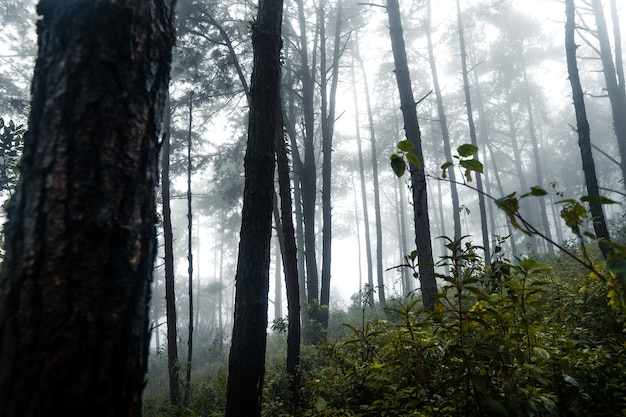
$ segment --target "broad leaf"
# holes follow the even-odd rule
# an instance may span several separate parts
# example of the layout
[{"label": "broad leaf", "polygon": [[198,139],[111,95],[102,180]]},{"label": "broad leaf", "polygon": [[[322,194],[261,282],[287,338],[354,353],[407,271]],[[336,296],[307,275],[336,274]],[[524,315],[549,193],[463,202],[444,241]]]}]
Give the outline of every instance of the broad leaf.
[{"label": "broad leaf", "polygon": [[397,147],[400,151],[405,152],[409,152],[414,149],[414,144],[409,140],[403,140],[399,142],[398,141]]},{"label": "broad leaf", "polygon": [[606,197],[602,196],[584,196],[579,200],[592,204],[619,204],[619,203]]},{"label": "broad leaf", "polygon": [[477,153],[479,148],[471,144],[463,144],[457,148],[457,151],[461,157],[469,157]]},{"label": "broad leaf", "polygon": [[397,177],[402,177],[404,174],[406,170],[406,164],[403,158],[400,156],[396,154],[392,154],[390,158],[390,163],[393,170]]},{"label": "broad leaf", "polygon": [[418,157],[418,156],[411,152],[407,152],[406,156],[409,162],[419,169],[421,168],[421,162]]}]

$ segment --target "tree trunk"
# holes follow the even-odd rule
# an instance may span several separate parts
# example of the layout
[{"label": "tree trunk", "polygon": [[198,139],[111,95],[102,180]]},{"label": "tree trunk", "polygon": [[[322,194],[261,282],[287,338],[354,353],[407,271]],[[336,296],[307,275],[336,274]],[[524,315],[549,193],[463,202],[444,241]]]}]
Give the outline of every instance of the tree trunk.
[{"label": "tree trunk", "polygon": [[[336,94],[338,83],[339,63],[341,52],[342,0],[338,0],[336,6],[336,20],[331,70],[331,80],[330,91],[326,91],[327,85],[326,74],[328,70],[326,63],[325,39],[322,35],[325,26],[324,7],[320,5],[320,23],[321,51],[320,66],[322,73],[320,74],[322,105],[322,149],[323,153],[322,172],[322,215],[323,219],[322,240],[322,266],[320,299],[322,332],[326,332],[328,326],[330,295],[332,244],[332,182],[331,178],[332,170],[332,148],[334,132],[336,100]],[[324,4],[324,0],[319,3]]]},{"label": "tree trunk", "polygon": [[373,116],[366,71],[358,49],[358,38],[356,44],[356,57],[360,67],[363,78],[370,136],[370,144],[372,164],[372,170],[374,197],[374,209],[376,237],[376,265],[378,289],[379,301],[380,305],[384,307],[386,304],[385,287],[383,269],[383,256],[382,245],[383,247],[380,195],[379,179],[378,172],[378,151],[377,151],[375,130]]},{"label": "tree trunk", "polygon": [[[300,29],[300,53],[301,63],[300,74],[302,85],[302,109],[304,116],[304,161],[301,176],[301,192],[304,223],[307,294],[307,304],[313,304],[319,300],[319,293],[318,270],[316,257],[315,214],[316,195],[317,193],[314,136],[314,92],[315,80],[310,69],[307,50],[306,21],[304,9],[304,0],[297,0]],[[315,64],[310,66],[314,68]]]},{"label": "tree trunk", "polygon": [[[457,16],[457,26],[459,34],[460,49],[462,70],[463,81],[470,137],[472,145],[478,146],[475,126],[474,122],[469,82],[467,63],[467,57],[465,45],[463,24],[460,0],[456,0]],[[479,208],[481,223],[482,239],[484,254],[484,260],[485,266],[490,266],[490,242],[487,221],[485,197],[483,193],[482,177],[481,173],[475,172],[478,194]],[[474,160],[478,156],[474,154]]]},{"label": "tree trunk", "polygon": [[101,0],[66,2],[43,0],[38,3],[38,52],[31,92],[32,102],[20,180],[9,208],[1,286],[0,339],[0,414],[4,417],[67,415],[112,416],[140,416],[149,344],[148,302],[156,249],[156,221],[155,198],[158,175],[158,137],[168,85],[172,46],[174,42],[173,1],[128,1],[123,3]]},{"label": "tree trunk", "polygon": [[[427,40],[429,60],[430,64],[437,105],[438,115],[446,161],[453,162],[449,134],[445,111],[439,82],[432,41],[431,30],[431,1],[427,0],[427,17],[425,21],[425,31]],[[452,215],[454,223],[454,240],[461,239],[461,227],[459,203],[458,191],[456,185],[456,170],[451,168],[448,172],[450,180],[450,187],[453,211]]]},{"label": "tree trunk", "polygon": [[[566,0],[566,28],[565,44],[567,60],[568,74],[572,90],[572,95],[575,109],[580,150],[588,195],[593,196],[599,196],[599,191],[592,151],[590,135],[590,129],[586,113],[583,90],[581,85],[576,57],[575,28],[575,9],[574,0]],[[608,244],[610,238],[603,210],[601,205],[596,203],[589,203],[590,209],[593,220],[594,229],[596,236],[599,240],[600,249],[605,259],[612,250]]]},{"label": "tree trunk", "polygon": [[190,92],[189,103],[188,137],[187,146],[187,206],[188,228],[188,286],[189,306],[188,337],[188,343],[184,397],[184,402],[185,406],[189,406],[190,395],[191,373],[193,346],[193,314],[194,310],[193,303],[193,265],[192,242],[192,203],[191,184],[192,162],[191,158],[193,110],[193,92]]},{"label": "tree trunk", "polygon": [[170,401],[173,406],[179,405],[180,399],[177,322],[175,290],[174,258],[173,249],[173,235],[171,218],[170,185],[169,173],[170,169],[170,134],[171,112],[168,93],[164,115],[164,132],[162,144],[162,163],[161,174],[163,218],[164,253],[165,289],[166,310],[167,342],[169,383]]},{"label": "tree trunk", "polygon": [[606,90],[610,101],[614,125],[614,129],[617,139],[621,163],[622,175],[626,183],[626,95],[623,88],[618,83],[616,72],[616,68],[613,60],[608,32],[602,4],[601,0],[591,0],[593,11],[595,16],[597,31],[597,36],[600,44],[601,58],[606,86]]},{"label": "tree trunk", "polygon": [[[365,172],[360,131],[359,114],[358,100],[354,70],[354,61],[351,67],[352,73],[352,87],[355,111],[356,116],[355,120],[356,124],[355,129],[356,134],[360,181],[360,187],[362,200],[364,223],[367,270],[367,285],[369,286],[367,294],[367,301],[370,307],[374,307],[373,291],[370,291],[374,288],[373,279],[373,270],[371,240],[370,234],[369,215],[365,177]],[[355,45],[358,45],[358,37],[355,41]],[[363,290],[360,285],[359,291]]]},{"label": "tree trunk", "polygon": [[[411,165],[411,181],[413,197],[413,203],[415,230],[416,235],[415,242],[418,250],[419,270],[419,276],[424,307],[433,310],[435,303],[435,297],[438,291],[434,274],[434,267],[428,210],[426,179],[423,164],[418,167]],[[395,71],[400,98],[406,136],[414,145],[414,151],[419,160],[424,161],[421,143],[421,135],[416,110],[416,103],[413,95],[402,29],[398,0],[387,0],[387,11],[389,19],[389,27],[395,66]]]},{"label": "tree trunk", "polygon": [[286,369],[290,379],[291,400],[296,407],[299,403],[300,381],[300,374],[299,370],[301,334],[299,276],[295,232],[292,215],[292,206],[287,147],[282,131],[282,123],[277,126],[278,130],[276,134],[276,150],[281,214],[283,239],[284,243],[283,258],[288,314],[287,350]]},{"label": "tree trunk", "polygon": [[234,323],[229,362],[229,373],[227,389],[226,417],[260,416],[264,374],[269,282],[270,244],[272,228],[272,203],[274,191],[275,144],[277,133],[282,127],[282,115],[280,89],[281,70],[280,66],[281,46],[282,1],[259,0],[258,15],[252,26],[252,41],[254,52],[254,60],[250,94],[250,107],[247,149],[245,159],[245,180],[242,217],[236,279],[236,289]]}]

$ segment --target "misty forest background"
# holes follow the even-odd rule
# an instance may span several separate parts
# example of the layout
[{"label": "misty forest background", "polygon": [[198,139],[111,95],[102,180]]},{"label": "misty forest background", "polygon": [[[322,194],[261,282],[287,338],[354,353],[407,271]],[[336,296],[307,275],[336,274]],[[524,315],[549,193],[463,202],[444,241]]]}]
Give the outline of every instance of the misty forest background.
[{"label": "misty forest background", "polygon": [[[410,176],[419,151],[406,143],[386,3],[348,0],[286,0],[283,11],[282,87],[283,129],[289,162],[298,268],[301,333],[297,366],[286,370],[288,316],[283,259],[282,224],[276,198],[271,257],[263,416],[495,415],[624,415],[626,411],[626,334],[624,330],[623,256],[626,233],[624,216],[626,136],[617,129],[626,118],[626,98],[618,109],[609,93],[612,78],[618,93],[624,95],[621,43],[626,6],[619,0],[577,0],[575,9],[577,62],[590,129],[599,197],[588,191],[564,45],[566,1],[486,0],[400,2],[403,35],[421,135],[420,166],[426,173],[429,230],[438,294],[432,304],[422,303],[420,258],[425,251],[416,251],[415,215]],[[144,416],[223,415],[226,404],[228,358],[232,329],[253,54],[250,30],[256,15],[255,1],[178,0],[176,14],[177,37],[163,137],[159,213],[159,252],[152,282],[150,365],[144,397]],[[29,91],[36,51],[35,8],[32,1],[0,1],[0,108],[1,194],[6,202],[15,188],[29,107]],[[589,205],[601,204],[612,246],[596,231]]]}]

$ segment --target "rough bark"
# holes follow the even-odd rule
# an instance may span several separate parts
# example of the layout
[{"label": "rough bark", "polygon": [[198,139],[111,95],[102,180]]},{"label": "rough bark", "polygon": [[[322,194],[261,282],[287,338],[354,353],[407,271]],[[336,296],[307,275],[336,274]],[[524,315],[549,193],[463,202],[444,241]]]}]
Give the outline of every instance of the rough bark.
[{"label": "rough bark", "polygon": [[0,296],[0,414],[5,417],[65,415],[116,416],[139,416],[149,347],[148,310],[153,263],[156,251],[156,221],[155,198],[158,175],[158,139],[168,82],[174,34],[173,21],[174,2],[129,0],[123,3],[107,0],[62,2],[45,0],[38,3],[38,52],[31,92],[32,102],[20,181],[10,206]]},{"label": "rough bark", "polygon": [[[565,43],[568,73],[571,86],[577,124],[578,142],[580,150],[588,195],[593,196],[599,196],[599,191],[591,145],[590,128],[586,113],[583,90],[581,85],[576,57],[575,28],[575,9],[574,0],[565,0],[566,10]],[[599,241],[601,252],[606,259],[611,250],[607,244],[610,240],[602,205],[595,203],[589,203],[590,211],[593,218],[594,231]]]},{"label": "rough bark", "polygon": [[252,26],[252,41],[254,52],[254,60],[250,92],[250,107],[247,150],[244,163],[245,169],[245,179],[239,249],[236,277],[236,289],[234,323],[229,362],[229,375],[227,389],[226,417],[260,416],[264,376],[269,282],[270,247],[272,225],[272,204],[274,192],[275,139],[281,127],[280,65],[281,46],[282,1],[259,0],[258,15]]},{"label": "rough bark", "polygon": [[[411,166],[411,181],[413,197],[413,203],[415,230],[416,235],[415,240],[418,253],[420,286],[424,306],[430,309],[434,309],[435,299],[437,292],[436,280],[434,274],[434,268],[428,209],[427,188],[423,163],[420,167]],[[420,131],[407,61],[399,8],[398,0],[387,0],[387,11],[389,19],[389,27],[394,59],[396,77],[400,98],[401,109],[403,116],[406,138],[414,144],[414,151],[419,160],[423,161]]]}]

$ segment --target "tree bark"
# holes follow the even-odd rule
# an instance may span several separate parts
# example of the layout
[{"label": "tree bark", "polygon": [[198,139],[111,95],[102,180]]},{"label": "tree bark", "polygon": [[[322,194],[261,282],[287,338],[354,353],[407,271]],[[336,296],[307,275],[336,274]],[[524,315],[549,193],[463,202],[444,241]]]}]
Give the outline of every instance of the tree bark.
[{"label": "tree bark", "polygon": [[156,221],[155,198],[158,175],[158,139],[168,82],[174,34],[173,24],[174,2],[162,0],[120,2],[107,0],[63,2],[43,0],[38,3],[38,52],[31,92],[32,102],[20,181],[10,206],[0,293],[0,414],[5,417],[65,415],[115,416],[140,416],[149,344],[148,311],[153,264],[156,252]]},{"label": "tree bark", "polygon": [[186,368],[184,395],[184,402],[185,406],[189,405],[190,396],[191,374],[193,347],[193,314],[194,310],[193,301],[193,269],[192,236],[192,203],[191,184],[192,162],[191,158],[192,138],[193,108],[193,90],[189,98],[188,134],[187,147],[187,206],[188,228],[188,292],[189,300],[188,309],[189,313],[188,330],[188,344]]},{"label": "tree bark", "polygon": [[[599,192],[590,138],[590,128],[586,113],[583,90],[581,85],[576,57],[575,28],[575,9],[574,0],[566,0],[565,46],[566,50],[568,74],[571,85],[577,124],[580,150],[588,195],[593,196],[598,196]],[[595,203],[589,203],[590,211],[593,218],[593,225],[596,236],[599,240],[600,249],[605,259],[611,251],[611,247],[607,244],[610,240],[602,205]]]},{"label": "tree bark", "polygon": [[[419,270],[419,276],[424,307],[433,310],[435,303],[435,297],[438,291],[434,274],[434,267],[428,210],[426,179],[423,164],[418,167],[411,165],[411,181],[413,197],[413,203],[415,230],[416,235],[415,242],[418,250]],[[407,61],[399,8],[398,0],[387,0],[387,11],[389,19],[389,27],[395,66],[395,71],[400,98],[406,136],[414,145],[414,151],[419,160],[423,161],[420,131]]]},{"label": "tree bark", "polygon": [[252,41],[254,52],[254,61],[250,93],[250,107],[247,149],[245,159],[245,180],[242,218],[236,278],[236,289],[234,323],[229,362],[229,373],[227,389],[226,417],[260,416],[265,367],[265,355],[269,282],[270,246],[272,223],[272,205],[274,189],[275,145],[276,137],[281,128],[282,115],[280,89],[281,70],[280,66],[281,48],[282,1],[259,0],[258,15],[252,26]]}]

